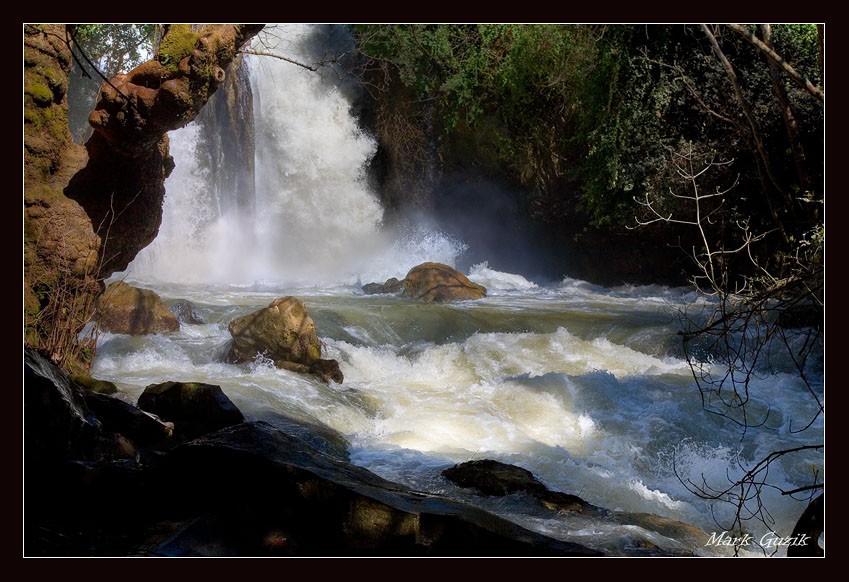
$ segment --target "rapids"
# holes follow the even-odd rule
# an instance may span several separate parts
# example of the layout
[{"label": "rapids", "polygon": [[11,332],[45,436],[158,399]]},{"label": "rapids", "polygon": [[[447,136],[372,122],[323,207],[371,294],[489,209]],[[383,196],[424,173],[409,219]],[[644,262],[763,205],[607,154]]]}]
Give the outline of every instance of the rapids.
[{"label": "rapids", "polygon": [[[352,461],[388,479],[473,503],[542,533],[617,554],[639,553],[640,539],[662,548],[705,555],[728,553],[723,547],[693,547],[684,530],[663,536],[636,526],[530,508],[521,494],[490,500],[452,486],[439,472],[456,463],[488,457],[527,468],[551,489],[575,494],[596,505],[623,512],[653,513],[718,533],[730,516],[728,505],[697,499],[681,482],[686,479],[721,486],[742,473],[739,462],[752,463],[775,449],[803,445],[823,432],[822,417],[804,434],[791,431],[808,412],[805,386],[792,373],[765,371],[751,383],[752,409],[769,410],[768,422],[743,436],[735,424],[705,412],[677,336],[680,309],[704,301],[690,289],[654,286],[605,288],[567,277],[555,282],[529,281],[523,274],[498,272],[496,256],[469,269],[469,278],[489,288],[486,299],[447,305],[423,304],[394,295],[363,295],[360,284],[404,276],[412,266],[428,260],[452,265],[474,241],[459,241],[423,224],[386,227],[381,206],[365,183],[364,168],[377,146],[350,114],[349,96],[330,75],[318,75],[278,60],[252,59],[257,135],[257,197],[255,215],[223,214],[204,186],[205,169],[193,160],[198,132],[193,124],[172,134],[172,152],[178,165],[168,182],[161,235],[119,277],[134,285],[153,289],[167,301],[192,300],[207,323],[183,326],[177,334],[136,337],[101,333],[91,375],[116,383],[127,400],[134,402],[147,385],[168,380],[217,383],[247,417],[275,422],[275,412],[292,412],[315,419],[347,435]],[[304,299],[329,358],[338,359],[346,382],[327,385],[312,377],[277,369],[261,358],[250,364],[225,364],[219,359],[229,339],[227,323],[288,294]],[[775,465],[773,481],[790,488],[807,484],[812,467],[823,469],[821,452]],[[773,492],[763,492],[779,535],[788,536],[805,505]],[[289,30],[293,52],[305,60],[316,57],[315,29]],[[823,392],[822,368],[814,370],[815,388]],[[757,539],[767,532],[747,521]]]}]

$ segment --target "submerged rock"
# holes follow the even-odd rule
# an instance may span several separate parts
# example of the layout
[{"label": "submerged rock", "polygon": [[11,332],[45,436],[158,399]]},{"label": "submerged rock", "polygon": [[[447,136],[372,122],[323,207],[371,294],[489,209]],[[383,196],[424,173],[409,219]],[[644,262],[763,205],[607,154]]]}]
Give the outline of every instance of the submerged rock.
[{"label": "submerged rock", "polygon": [[362,289],[365,294],[389,294],[398,292],[402,290],[402,283],[395,277],[388,279],[384,284],[376,283],[369,283],[362,286]]},{"label": "submerged rock", "polygon": [[174,423],[174,430],[178,436],[189,439],[243,422],[244,418],[241,412],[223,392],[219,386],[201,383],[164,382],[165,383],[149,385],[138,399],[138,407],[163,419]]},{"label": "submerged rock", "polygon": [[461,487],[475,489],[485,495],[502,496],[518,492],[524,492],[536,498],[548,509],[568,511],[584,514],[605,515],[606,511],[591,504],[576,496],[560,492],[551,491],[530,472],[522,468],[492,460],[477,460],[456,465],[441,472],[447,479]]},{"label": "submerged rock", "polygon": [[228,328],[233,339],[226,358],[236,362],[252,361],[259,355],[271,359],[277,367],[297,372],[314,374],[326,382],[331,379],[341,384],[343,377],[337,361],[321,359],[321,344],[317,336],[313,320],[308,314],[304,302],[294,297],[276,298],[268,307],[231,321]]},{"label": "submerged rock", "polygon": [[207,323],[200,314],[196,305],[187,300],[178,300],[169,306],[170,311],[174,314],[181,323],[193,325],[199,325]]},{"label": "submerged rock", "polygon": [[492,460],[477,460],[456,465],[441,472],[447,479],[461,487],[475,489],[485,496],[504,496],[519,492],[525,493],[536,499],[544,508],[559,512],[563,511],[601,519],[610,524],[620,524],[629,528],[629,534],[623,541],[622,550],[631,553],[666,556],[679,555],[693,555],[694,551],[705,547],[708,536],[703,530],[683,522],[647,513],[633,513],[613,511],[593,505],[574,495],[549,490],[545,485],[535,478],[531,472],[519,467]]},{"label": "submerged rock", "polygon": [[428,262],[411,269],[402,283],[403,287],[403,296],[428,302],[442,302],[479,299],[486,296],[486,288],[478,284],[472,282],[460,272],[444,264]]},{"label": "submerged rock", "polygon": [[179,320],[165,305],[157,294],[153,291],[132,287],[121,281],[116,281],[109,285],[102,295],[96,300],[96,311],[93,318],[101,329],[108,332],[135,335],[140,335],[179,331]]}]

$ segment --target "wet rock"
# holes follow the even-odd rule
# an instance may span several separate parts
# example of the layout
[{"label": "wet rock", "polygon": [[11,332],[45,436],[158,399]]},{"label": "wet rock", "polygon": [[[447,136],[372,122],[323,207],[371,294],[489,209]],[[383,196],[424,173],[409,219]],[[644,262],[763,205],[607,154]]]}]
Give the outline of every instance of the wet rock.
[{"label": "wet rock", "polygon": [[69,379],[78,386],[90,392],[102,394],[113,394],[118,391],[117,386],[112,382],[96,379],[88,375],[80,374],[74,374],[69,376]]},{"label": "wet rock", "polygon": [[362,289],[365,294],[387,294],[396,293],[402,290],[402,283],[395,277],[388,279],[384,284],[376,283],[369,283],[362,286]]},{"label": "wet rock", "polygon": [[28,460],[43,461],[55,461],[65,459],[90,459],[96,456],[99,436],[102,428],[100,422],[87,406],[81,389],[69,381],[66,375],[39,353],[29,348],[25,348],[24,369],[24,434],[25,454]]},{"label": "wet rock", "polygon": [[319,378],[326,383],[328,383],[332,380],[337,383],[342,383],[344,378],[337,360],[329,359],[318,359],[310,366],[309,373]]},{"label": "wet rock", "polygon": [[402,283],[398,279],[393,277],[387,280],[384,284],[384,293],[394,293],[398,292],[402,290]]},{"label": "wet rock", "polygon": [[383,284],[372,282],[362,286],[362,291],[366,294],[381,294],[385,293]]},{"label": "wet rock", "polygon": [[163,422],[155,416],[119,399],[106,395],[94,393],[87,393],[84,400],[88,406],[96,415],[106,430],[119,432],[128,438],[136,445],[142,447],[149,447],[163,445],[171,439],[174,429],[174,424]]},{"label": "wet rock", "polygon": [[639,555],[677,556],[690,555],[703,548],[709,537],[703,530],[689,524],[652,514],[617,512],[593,505],[574,495],[549,490],[546,486],[535,478],[532,473],[522,468],[492,460],[478,460],[460,464],[443,471],[443,476],[460,487],[473,488],[485,495],[502,496],[520,492],[525,493],[536,499],[545,508],[558,512],[565,511],[595,518],[602,518],[605,522],[628,526],[632,536],[623,541],[622,551]]},{"label": "wet rock", "polygon": [[349,443],[343,434],[328,426],[314,419],[296,413],[275,411],[262,414],[259,419],[269,424],[275,428],[289,435],[296,437],[312,448],[338,460],[346,462],[350,460],[348,451]]},{"label": "wet rock", "polygon": [[243,422],[244,418],[241,412],[223,392],[219,386],[201,383],[168,382],[149,385],[138,399],[138,408],[151,413],[166,421],[173,422],[176,436],[189,439],[226,427]]},{"label": "wet rock", "polygon": [[[599,553],[576,544],[554,540],[472,507],[439,496],[419,493],[385,480],[364,469],[324,455],[297,439],[261,422],[240,424],[208,435],[181,446],[169,453],[158,469],[170,487],[162,509],[200,516],[188,525],[180,528],[169,540],[149,550],[150,554],[171,556],[374,555],[542,556],[547,555],[595,555]],[[221,491],[227,491],[227,502],[222,502]]]},{"label": "wet rock", "polygon": [[195,325],[205,324],[206,322],[198,310],[197,306],[187,300],[178,300],[169,306],[170,311],[174,314],[181,323]]},{"label": "wet rock", "polygon": [[179,331],[179,320],[165,305],[157,294],[153,291],[132,287],[121,281],[114,281],[97,300],[94,319],[102,330],[113,333],[140,335]]},{"label": "wet rock", "polygon": [[313,320],[308,314],[304,302],[294,297],[276,298],[268,307],[231,321],[229,325],[229,330],[233,340],[228,350],[227,359],[236,362],[252,361],[259,355],[271,359],[277,367],[301,373],[313,373],[326,382],[330,379],[341,383],[343,379],[336,360],[321,360],[321,344],[317,336]]},{"label": "wet rock", "polygon": [[321,346],[316,333],[313,320],[309,316],[304,302],[294,297],[290,296],[276,299],[267,307],[250,314],[230,321],[229,330],[233,340],[231,355],[239,361],[252,361],[259,353],[271,359],[309,365],[320,357]]},{"label": "wet rock", "polygon": [[486,296],[486,289],[482,286],[472,282],[460,272],[446,265],[428,262],[411,269],[402,283],[403,289],[403,296],[427,302],[442,302],[479,299]]},{"label": "wet rock", "polygon": [[484,495],[503,496],[518,492],[523,492],[537,498],[546,508],[557,511],[569,511],[583,514],[606,515],[608,512],[591,504],[576,496],[560,492],[551,491],[530,472],[522,468],[492,460],[477,460],[456,465],[441,472],[447,479],[461,487],[475,489]]},{"label": "wet rock", "polygon": [[667,553],[671,553],[692,555],[693,551],[703,549],[710,538],[706,532],[692,525],[683,522],[652,514],[644,513],[610,512],[610,521],[617,523],[640,528],[648,532],[658,534],[666,547],[664,549]]}]

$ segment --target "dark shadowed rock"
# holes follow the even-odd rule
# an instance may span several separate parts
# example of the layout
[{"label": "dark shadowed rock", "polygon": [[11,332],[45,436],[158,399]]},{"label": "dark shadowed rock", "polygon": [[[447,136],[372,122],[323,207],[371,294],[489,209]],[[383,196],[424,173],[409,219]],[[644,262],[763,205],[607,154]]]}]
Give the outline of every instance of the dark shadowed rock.
[{"label": "dark shadowed rock", "polygon": [[153,414],[166,421],[173,422],[176,435],[190,439],[226,427],[243,422],[244,418],[241,412],[223,392],[219,386],[201,383],[167,382],[148,386],[139,398],[138,407]]},{"label": "dark shadowed rock", "polygon": [[259,420],[266,422],[275,428],[302,441],[312,448],[338,460],[346,462],[350,460],[348,451],[349,443],[343,434],[332,428],[312,418],[292,412],[286,412],[274,411],[259,415]]},{"label": "dark shadowed rock", "polygon": [[811,501],[797,522],[791,535],[795,543],[787,547],[787,557],[824,557],[824,549],[818,545],[818,540],[824,529],[824,494],[820,494],[817,498]]},{"label": "dark shadowed rock", "polygon": [[576,496],[560,492],[551,491],[530,472],[522,468],[492,460],[476,460],[456,465],[441,472],[447,479],[461,487],[475,489],[484,495],[503,496],[518,492],[524,492],[536,498],[546,507],[553,510],[570,511],[585,514],[602,515],[608,512],[587,502]]},{"label": "dark shadowed rock", "polygon": [[39,353],[29,348],[25,348],[24,369],[24,435],[25,453],[28,459],[52,460],[73,459],[89,459],[95,457],[102,426],[100,422],[87,406],[81,389],[70,382],[65,374]]},{"label": "dark shadowed rock", "polygon": [[108,332],[135,335],[141,335],[175,331],[179,331],[179,323],[177,318],[165,305],[157,294],[153,291],[132,287],[121,281],[114,281],[97,300],[94,318],[100,328]]},{"label": "dark shadowed rock", "polygon": [[402,283],[403,287],[403,296],[427,302],[442,302],[479,299],[486,296],[486,289],[482,286],[472,282],[460,272],[444,264],[427,262],[411,269]]},{"label": "dark shadowed rock", "polygon": [[178,300],[169,306],[170,311],[174,314],[181,323],[196,325],[206,324],[206,322],[194,304],[187,300]]},{"label": "dark shadowed rock", "polygon": [[[387,481],[366,470],[319,453],[300,440],[262,423],[245,423],[210,434],[174,449],[158,468],[170,485],[165,509],[178,508],[185,515],[201,516],[148,552],[157,555],[179,556],[360,555],[438,555],[487,556],[600,555],[594,551],[576,544],[554,540],[470,506],[435,495],[420,493]],[[220,494],[227,491],[226,500]]]},{"label": "dark shadowed rock", "polygon": [[167,443],[173,434],[174,428],[173,423],[164,423],[155,416],[121,400],[107,395],[88,392],[85,396],[85,402],[101,422],[105,430],[119,432],[128,438],[136,445],[142,447],[156,446]]}]

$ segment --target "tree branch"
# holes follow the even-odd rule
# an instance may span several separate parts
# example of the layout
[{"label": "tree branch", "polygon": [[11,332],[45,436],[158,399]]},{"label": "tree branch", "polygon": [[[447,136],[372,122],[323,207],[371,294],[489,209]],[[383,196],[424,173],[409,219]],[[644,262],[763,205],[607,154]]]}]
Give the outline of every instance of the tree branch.
[{"label": "tree branch", "polygon": [[800,74],[781,57],[759,39],[751,32],[743,26],[739,24],[726,24],[729,28],[744,38],[784,70],[791,79],[821,102],[824,102],[824,92],[818,88],[809,80]]}]

